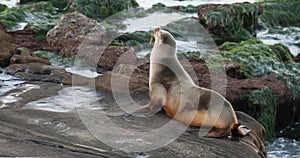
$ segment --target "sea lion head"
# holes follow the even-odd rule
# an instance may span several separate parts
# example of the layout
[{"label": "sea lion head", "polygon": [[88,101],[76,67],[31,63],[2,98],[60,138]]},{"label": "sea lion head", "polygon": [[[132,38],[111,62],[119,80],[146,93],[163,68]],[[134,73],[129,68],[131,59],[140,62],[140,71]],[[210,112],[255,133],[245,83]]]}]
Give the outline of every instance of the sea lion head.
[{"label": "sea lion head", "polygon": [[153,30],[153,34],[155,39],[155,44],[166,44],[174,48],[176,48],[176,42],[174,37],[168,32],[164,30],[159,27],[157,27]]}]

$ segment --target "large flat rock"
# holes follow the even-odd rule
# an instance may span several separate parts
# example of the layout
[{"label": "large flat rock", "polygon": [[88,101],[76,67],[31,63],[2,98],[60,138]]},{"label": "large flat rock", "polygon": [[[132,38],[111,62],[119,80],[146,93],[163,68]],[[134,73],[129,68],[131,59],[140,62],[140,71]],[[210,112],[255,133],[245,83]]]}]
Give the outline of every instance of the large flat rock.
[{"label": "large flat rock", "polygon": [[[245,137],[231,139],[227,138],[218,139],[212,138],[199,137],[191,132],[184,132],[179,138],[167,145],[159,149],[140,153],[127,152],[115,149],[98,140],[86,127],[82,120],[82,111],[87,112],[91,119],[96,117],[103,110],[77,108],[77,110],[70,108],[69,111],[57,112],[42,110],[32,108],[23,108],[31,102],[42,103],[47,104],[45,100],[39,100],[42,99],[54,97],[58,94],[65,96],[68,100],[67,94],[61,94],[64,89],[70,87],[49,83],[32,82],[24,84],[36,84],[41,88],[35,88],[24,92],[24,89],[19,89],[24,93],[19,93],[19,97],[24,98],[16,102],[8,104],[0,110],[0,139],[1,145],[0,152],[0,156],[9,156],[60,157],[149,157],[229,157],[235,157],[239,158],[244,157],[263,157],[265,153],[264,144],[259,139],[262,132],[258,123],[242,113],[236,113],[242,123],[252,129],[251,133]],[[171,120],[162,111],[152,116],[144,118],[135,116],[123,117],[109,116],[110,120],[124,128],[144,131],[152,128],[154,129]],[[118,111],[117,107],[112,95],[107,93],[99,102],[105,112]],[[52,90],[48,97],[46,93],[42,93],[48,85]],[[18,93],[18,89],[14,89],[12,92],[8,92],[3,96],[8,96],[13,93]],[[146,102],[147,97],[140,97],[138,101]],[[112,140],[118,139],[117,135]],[[103,120],[91,120],[100,122]],[[49,101],[57,99],[51,98]],[[119,139],[124,139],[121,135]],[[167,132],[164,136],[168,136]]]}]

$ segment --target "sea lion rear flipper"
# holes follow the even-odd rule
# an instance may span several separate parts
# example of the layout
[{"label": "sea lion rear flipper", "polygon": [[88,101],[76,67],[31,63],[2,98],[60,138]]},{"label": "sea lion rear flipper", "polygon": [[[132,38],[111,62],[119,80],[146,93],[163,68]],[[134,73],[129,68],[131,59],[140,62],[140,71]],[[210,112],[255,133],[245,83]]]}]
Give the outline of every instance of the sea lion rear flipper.
[{"label": "sea lion rear flipper", "polygon": [[246,127],[247,126],[241,125],[240,121],[239,123],[233,124],[232,130],[231,131],[231,135],[234,136],[244,136],[248,134],[251,130]]},{"label": "sea lion rear flipper", "polygon": [[251,130],[249,129],[245,126],[242,125],[238,127],[238,133],[243,136],[247,135]]}]

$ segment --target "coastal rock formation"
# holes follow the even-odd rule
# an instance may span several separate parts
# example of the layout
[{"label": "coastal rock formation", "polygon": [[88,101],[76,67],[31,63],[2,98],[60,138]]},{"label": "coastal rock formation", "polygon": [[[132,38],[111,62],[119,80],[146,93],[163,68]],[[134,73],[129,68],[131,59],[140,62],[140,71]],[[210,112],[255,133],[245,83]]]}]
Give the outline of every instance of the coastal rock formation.
[{"label": "coastal rock formation", "polygon": [[[241,112],[237,112],[237,117],[241,122],[252,130],[249,135],[243,137],[219,139],[200,137],[196,133],[184,132],[179,138],[160,149],[146,152],[138,153],[127,152],[116,150],[104,143],[98,140],[89,132],[81,121],[79,116],[83,113],[77,113],[75,109],[77,105],[70,106],[70,102],[74,96],[74,92],[70,93],[68,87],[48,82],[33,81],[22,84],[11,92],[7,92],[4,96],[13,96],[13,94],[18,94],[19,99],[14,102],[6,103],[4,108],[0,111],[1,116],[0,125],[2,129],[0,139],[7,141],[0,150],[1,154],[8,156],[49,156],[54,157],[64,155],[69,158],[75,155],[81,157],[112,156],[130,157],[138,154],[147,155],[155,157],[165,156],[180,157],[186,156],[197,157],[249,157],[259,158],[260,157],[265,157],[264,133],[264,129],[259,123],[249,116]],[[149,118],[131,117],[110,117],[111,120],[125,127],[134,127],[134,130],[146,130],[150,128],[157,128],[157,123],[164,123],[171,120],[164,113],[159,113]],[[118,106],[113,100],[112,94],[104,92],[105,96],[96,103],[106,112],[119,110]],[[88,109],[89,105],[85,104],[85,106],[79,108],[82,110],[87,110],[90,116],[96,117],[97,111]],[[27,146],[31,150],[15,150],[23,146]],[[146,102],[145,97],[141,96],[138,102]],[[25,90],[31,85],[36,85],[37,87]],[[134,95],[146,95],[140,93]],[[86,96],[78,96],[79,99]],[[43,149],[43,153],[37,151]],[[4,104],[0,102],[1,107]],[[142,143],[145,140],[141,139]]]},{"label": "coastal rock formation", "polygon": [[77,11],[93,19],[97,20],[101,20],[124,10],[130,9],[138,6],[138,3],[134,0],[109,0],[103,1],[85,0],[77,0],[72,2],[76,10]]},{"label": "coastal rock formation", "polygon": [[[48,156],[79,157],[136,157],[140,156],[165,157],[257,157],[264,157],[266,153],[263,136],[272,136],[287,137],[299,140],[299,68],[300,55],[294,58],[283,44],[269,46],[256,39],[246,40],[254,37],[258,27],[257,21],[261,20],[267,27],[286,26],[294,25],[299,27],[298,8],[290,2],[279,2],[280,6],[276,7],[276,2],[269,1],[252,4],[247,3],[230,5],[202,5],[199,10],[199,19],[191,18],[196,22],[200,21],[207,25],[217,42],[223,43],[227,40],[234,41],[245,41],[228,43],[219,47],[223,53],[217,59],[224,62],[218,71],[226,72],[227,84],[220,88],[226,87],[226,97],[233,105],[235,110],[242,111],[248,114],[237,112],[238,119],[253,131],[245,137],[234,139],[221,139],[199,138],[192,133],[186,132],[174,142],[161,149],[143,153],[128,153],[116,150],[98,141],[86,130],[74,108],[68,104],[67,113],[64,104],[50,102],[61,95],[66,95],[66,91],[75,83],[78,87],[89,85],[86,88],[96,88],[96,94],[102,97],[95,102],[100,102],[101,106],[97,106],[96,109],[113,110],[118,107],[113,100],[111,80],[116,80],[115,84],[122,84],[128,81],[130,94],[134,100],[146,104],[148,100],[148,80],[149,64],[146,56],[143,60],[138,58],[132,50],[149,41],[150,32],[133,32],[124,34],[111,43],[106,43],[106,36],[110,30],[79,13],[66,13],[57,26],[46,35],[47,30],[39,29],[33,29],[28,26],[23,30],[6,32],[15,38],[8,43],[14,45],[2,62],[2,49],[7,49],[7,39],[1,44],[0,53],[1,64],[5,63],[1,72],[13,75],[15,80],[27,81],[18,85],[12,90],[4,93],[0,98],[0,123],[1,129],[0,142],[4,142],[0,150],[0,156]],[[211,75],[218,77],[218,73],[214,74],[208,69],[208,65],[198,52],[179,52],[184,54],[194,69],[198,78],[199,86],[211,88]],[[65,69],[50,65],[58,54],[62,59],[67,55],[70,59],[57,61],[62,65],[72,66],[74,59],[82,59],[96,68],[101,75],[95,78],[89,78],[67,72]],[[143,130],[153,126],[158,122],[170,120],[163,113],[159,113],[148,119],[122,117],[112,118],[114,122]],[[177,7],[172,9],[188,12],[194,12],[198,7],[189,6],[185,7]],[[20,52],[21,47],[30,48],[29,52]],[[40,87],[26,91],[26,86]],[[96,39],[89,34],[99,32]],[[19,95],[15,102],[9,97]],[[177,28],[187,27],[188,23],[184,23]],[[127,63],[137,65],[137,67],[128,67]],[[47,107],[49,111],[44,111],[38,107]],[[49,4],[41,3],[37,6],[49,6]],[[6,38],[6,34],[0,34],[0,38]],[[59,112],[51,112],[51,110],[63,110]],[[257,121],[263,124],[266,130],[263,130],[262,126]],[[279,12],[275,10],[288,10],[285,12]],[[0,30],[6,31],[0,24]],[[62,101],[67,98],[61,98],[57,100]],[[54,52],[53,56],[46,53]],[[124,89],[118,89],[121,94]],[[24,150],[24,145],[30,149]],[[46,151],[41,155],[40,150]],[[83,91],[83,95],[89,91]],[[9,99],[10,103],[4,102]]]},{"label": "coastal rock formation", "polygon": [[15,43],[15,42],[14,38],[4,32],[0,30],[0,66],[3,67],[8,66],[10,61],[10,59],[13,55],[16,50],[17,46]]},{"label": "coastal rock formation", "polygon": [[[92,31],[92,29],[96,27],[98,30],[96,30],[100,32],[104,35],[106,31],[104,27],[102,26],[95,26],[98,25],[96,20],[91,19],[82,14],[75,12],[71,12],[73,13],[68,13],[63,16],[58,22],[56,26],[48,32],[46,36],[47,40],[48,43],[52,46],[59,47],[60,49],[59,54],[63,56],[75,56],[77,53],[78,49],[80,45],[88,34]],[[97,37],[97,39],[101,39],[101,37]],[[100,42],[102,41],[97,41]]]},{"label": "coastal rock formation", "polygon": [[230,5],[226,4],[222,5],[217,4],[213,4],[200,6],[200,8],[198,11],[198,15],[200,23],[211,33],[216,43],[220,44],[226,41],[233,41],[237,42],[255,37],[255,32],[258,27],[258,18],[261,13],[262,15],[263,9],[259,5],[247,3],[243,3],[241,4],[234,4]]}]

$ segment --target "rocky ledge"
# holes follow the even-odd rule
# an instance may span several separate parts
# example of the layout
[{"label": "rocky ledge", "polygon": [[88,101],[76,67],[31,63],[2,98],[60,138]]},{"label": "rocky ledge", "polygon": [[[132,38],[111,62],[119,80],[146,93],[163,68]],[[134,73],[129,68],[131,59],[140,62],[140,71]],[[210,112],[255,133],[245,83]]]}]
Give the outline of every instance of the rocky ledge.
[{"label": "rocky ledge", "polygon": [[[265,137],[272,139],[275,135],[292,138],[299,140],[299,58],[299,54],[295,59],[286,47],[280,44],[272,45],[267,45],[254,38],[258,28],[262,27],[260,21],[267,26],[272,27],[279,25],[285,26],[294,23],[297,27],[299,20],[295,18],[284,18],[289,15],[294,15],[298,10],[293,8],[287,14],[273,21],[269,20],[277,14],[276,10],[288,7],[297,8],[294,2],[289,3],[273,2],[264,2],[252,4],[214,5],[192,6],[172,8],[176,10],[190,12],[198,11],[199,18],[193,20],[202,24],[206,27],[218,44],[222,53],[218,56],[211,56],[211,58],[223,62],[221,67],[210,68],[201,52],[180,52],[179,59],[184,67],[188,68],[182,56],[186,57],[196,73],[199,86],[210,88],[212,74],[217,78],[222,78],[220,71],[227,74],[226,97],[233,105],[240,122],[251,129],[250,134],[244,137],[215,139],[199,137],[196,133],[189,131],[184,132],[178,139],[164,147],[156,150],[139,153],[135,153],[116,150],[95,138],[87,129],[82,120],[79,110],[86,111],[93,121],[102,110],[108,114],[122,112],[115,101],[112,91],[122,94],[128,89],[114,89],[128,83],[131,97],[140,104],[145,104],[149,101],[148,90],[149,62],[147,58],[138,58],[134,52],[134,47],[149,41],[150,32],[136,32],[123,34],[114,41],[108,41],[107,26],[102,25],[82,14],[77,12],[65,13],[54,28],[47,30],[49,26],[38,29],[28,26],[19,31],[8,32],[0,24],[0,63],[2,75],[13,75],[3,79],[0,83],[2,94],[0,108],[1,143],[0,156],[41,156],[82,157],[252,157],[266,157]],[[171,120],[162,111],[148,118],[109,116],[110,120],[127,129],[144,131],[149,129],[153,129]],[[62,4],[54,0],[48,3],[41,2],[18,10],[1,12],[6,15],[2,22],[7,27],[11,24],[17,24],[8,21],[10,14],[16,15],[20,14],[16,22],[24,20],[25,14],[29,11],[41,12],[42,8],[47,9],[53,16],[56,12],[52,5],[61,5],[60,12],[68,5],[66,0]],[[68,72],[64,67],[74,66],[74,62],[82,66],[92,66],[99,74],[95,77],[86,77],[81,74]],[[89,98],[96,93],[97,99],[93,102],[82,105],[74,102],[74,96],[78,89],[80,96],[75,99]],[[134,0],[129,0],[125,8],[137,6]],[[89,9],[97,11],[100,7],[95,7],[91,2]],[[77,6],[78,11],[86,14],[84,8]],[[120,142],[131,144],[130,141],[122,140]],[[142,144],[150,143],[139,139]],[[91,17],[98,20],[105,17]],[[187,25],[178,24],[179,28]]]},{"label": "rocky ledge", "polygon": [[[98,100],[100,107],[92,107],[92,109],[100,108],[107,112],[120,110],[115,102],[111,93],[111,80],[113,73],[119,75],[115,78],[128,80],[128,76],[122,74],[129,69],[123,64],[117,64],[135,60],[140,65],[129,78],[130,90],[132,97],[143,103],[148,103],[148,75],[149,63],[144,60],[137,58],[135,54],[130,51],[131,47],[117,47],[113,46],[103,49],[104,53],[102,57],[104,62],[95,62],[93,58],[85,58],[91,55],[86,53],[82,58],[95,64],[103,69],[104,74],[95,78],[89,78],[67,72],[63,69],[52,66],[46,56],[49,47],[48,43],[44,43],[41,48],[42,52],[37,51],[31,47],[28,49],[22,48],[28,43],[35,43],[36,39],[28,37],[26,42],[21,42],[23,37],[33,36],[34,32],[28,31],[28,34],[24,34],[24,31],[10,32],[16,38],[13,38],[5,32],[1,31],[5,38],[2,42],[9,42],[13,47],[6,51],[1,51],[1,54],[8,52],[6,56],[1,56],[1,60],[6,63],[4,72],[14,76],[16,80],[20,79],[25,82],[17,85],[13,90],[7,92],[2,96],[0,124],[2,130],[0,136],[1,142],[4,142],[0,150],[0,156],[52,156],[75,157],[134,157],[139,156],[164,157],[236,157],[266,157],[266,152],[264,138],[265,132],[263,127],[258,122],[248,115],[242,112],[237,112],[238,120],[252,130],[249,135],[244,137],[219,139],[198,137],[198,135],[188,131],[183,133],[177,140],[160,149],[141,153],[135,153],[119,151],[103,143],[90,134],[81,121],[74,105],[70,105],[62,101],[68,98],[66,93],[69,87],[75,84],[80,87],[85,87],[89,85],[96,87],[97,93],[105,96]],[[171,119],[161,112],[149,118],[131,117],[115,117],[111,116],[110,119],[123,126],[134,127],[134,129],[145,130],[158,127],[156,122],[165,122]],[[203,63],[194,62],[197,71],[203,73],[207,71]],[[68,48],[77,48],[80,41],[68,43]],[[52,52],[58,52],[57,49],[62,50],[67,50],[60,48],[65,45],[55,45]],[[129,56],[121,62],[116,60],[124,54]],[[7,97],[15,98],[15,100],[5,101]],[[58,102],[54,101],[60,96],[62,96]],[[80,107],[87,111],[91,108]],[[200,83],[205,84],[206,78]],[[92,110],[90,114],[98,111]],[[118,67],[114,70],[112,66]],[[74,28],[81,29],[79,26]]]}]

